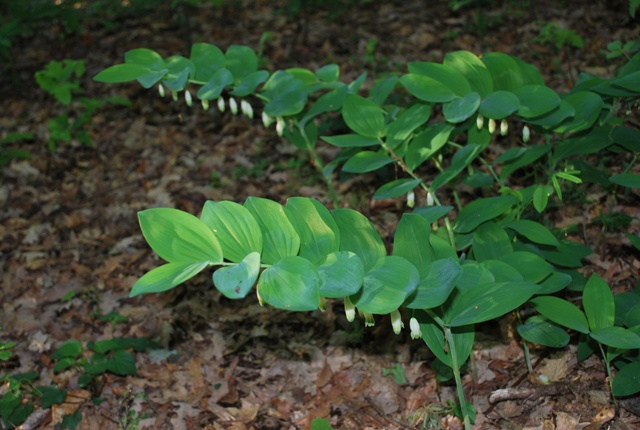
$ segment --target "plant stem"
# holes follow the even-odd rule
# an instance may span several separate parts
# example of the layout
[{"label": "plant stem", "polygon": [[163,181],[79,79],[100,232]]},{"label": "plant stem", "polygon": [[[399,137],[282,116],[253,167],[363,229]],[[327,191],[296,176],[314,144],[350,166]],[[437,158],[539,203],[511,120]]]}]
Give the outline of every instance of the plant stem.
[{"label": "plant stem", "polygon": [[467,405],[464,394],[460,373],[460,365],[458,364],[455,344],[453,334],[450,327],[444,326],[444,333],[449,348],[452,364],[452,370],[453,370],[457,393],[461,411],[464,419],[465,430],[472,430],[470,419],[467,409]]}]

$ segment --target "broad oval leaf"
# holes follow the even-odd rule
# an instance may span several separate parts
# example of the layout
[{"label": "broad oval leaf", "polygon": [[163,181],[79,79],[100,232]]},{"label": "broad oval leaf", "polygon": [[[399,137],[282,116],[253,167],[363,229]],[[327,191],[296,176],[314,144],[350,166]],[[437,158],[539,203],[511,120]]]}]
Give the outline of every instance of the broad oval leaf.
[{"label": "broad oval leaf", "polygon": [[367,137],[376,138],[381,137],[384,133],[384,118],[382,109],[372,101],[356,95],[351,94],[347,94],[342,107],[342,115],[345,122],[349,128],[358,134]]},{"label": "broad oval leaf", "polygon": [[380,259],[386,255],[386,250],[383,242],[380,236],[371,223],[365,216],[354,210],[350,209],[336,209],[331,213],[338,226],[340,231],[340,250],[352,252],[359,256],[362,261],[365,271],[369,271]]},{"label": "broad oval leaf", "polygon": [[463,74],[456,69],[446,64],[442,64],[430,62],[410,62],[408,65],[408,73],[422,75],[428,77],[440,83],[445,86],[454,93],[457,97],[463,97],[472,92],[471,86]]},{"label": "broad oval leaf", "polygon": [[499,196],[495,197],[484,198],[475,200],[464,207],[460,212],[454,224],[454,231],[458,233],[466,233],[471,231],[486,221],[496,218],[508,211],[517,203],[517,198],[513,196]]},{"label": "broad oval leaf", "polygon": [[559,326],[548,320],[539,316],[534,316],[527,319],[525,324],[519,325],[517,327],[518,334],[524,339],[529,342],[553,348],[560,348],[567,345],[570,339],[569,334]]},{"label": "broad oval leaf", "polygon": [[231,45],[227,50],[225,54],[225,66],[232,74],[236,80],[240,80],[246,76],[256,71],[258,67],[258,62],[259,60],[255,52],[249,47],[241,45]]},{"label": "broad oval leaf", "polygon": [[436,260],[436,255],[429,241],[431,234],[431,225],[426,219],[418,214],[402,214],[402,216],[396,230],[394,238],[393,255],[400,256],[406,259],[414,265],[418,270],[421,279],[425,278],[428,272],[430,263]]},{"label": "broad oval leaf", "polygon": [[548,319],[560,325],[582,333],[589,333],[589,328],[587,320],[584,314],[576,306],[565,300],[551,296],[540,296],[532,299],[529,303],[541,314]]},{"label": "broad oval leaf", "polygon": [[264,108],[264,112],[271,117],[290,116],[300,113],[306,105],[308,97],[306,88],[304,82],[288,73],[284,71],[277,71],[272,75],[264,86],[262,94],[268,101]]},{"label": "broad oval leaf", "polygon": [[630,396],[640,392],[640,361],[634,361],[627,364],[618,371],[612,385],[612,394],[617,397]]},{"label": "broad oval leaf", "polygon": [[300,250],[298,255],[307,259],[317,265],[322,263],[326,259],[328,255],[339,251],[340,236],[340,232],[336,223],[328,209],[318,202],[312,199],[301,197],[294,197],[288,199],[284,210],[289,220],[294,227],[300,238]]},{"label": "broad oval leaf", "polygon": [[[118,64],[103,70],[93,77],[95,81],[107,83],[121,83],[135,80],[149,73],[150,69],[144,65],[136,64]],[[165,74],[168,70],[166,68],[164,72]]]},{"label": "broad oval leaf", "polygon": [[513,91],[520,101],[520,106],[517,112],[518,115],[524,118],[531,118],[540,116],[550,112],[561,104],[561,100],[557,93],[544,85],[527,85],[522,87],[518,88]]},{"label": "broad oval leaf", "polygon": [[198,218],[188,213],[172,208],[154,208],[138,212],[139,221],[143,235],[151,247],[160,257],[169,262],[194,263],[201,262],[220,263],[223,257],[220,245],[212,231]]},{"label": "broad oval leaf", "polygon": [[500,260],[506,255],[513,253],[513,249],[509,237],[502,227],[491,221],[484,223],[477,228],[474,234],[472,248],[475,259],[480,262],[486,260]]},{"label": "broad oval leaf", "polygon": [[353,304],[361,311],[372,314],[386,314],[396,310],[415,289],[419,281],[419,275],[417,269],[406,259],[396,256],[385,256],[370,270],[365,274],[362,289],[358,295],[352,298]]},{"label": "broad oval leaf", "polygon": [[610,347],[633,350],[636,349],[640,349],[640,336],[628,329],[622,327],[612,326],[590,333],[591,337],[600,343]]},{"label": "broad oval leaf", "polygon": [[415,291],[407,299],[404,304],[407,308],[414,309],[418,309],[435,308],[445,302],[454,288],[457,281],[462,273],[462,269],[458,263],[451,258],[446,258],[427,263],[420,269],[421,278]]},{"label": "broad oval leaf", "polygon": [[541,282],[539,284],[541,288],[538,294],[552,294],[562,290],[568,286],[572,283],[573,279],[569,274],[561,272],[555,271],[552,274]]},{"label": "broad oval leaf", "polygon": [[607,284],[599,275],[594,273],[589,279],[586,284],[583,291],[583,307],[592,332],[597,332],[610,327],[614,326],[615,314],[615,304],[611,290]]},{"label": "broad oval leaf", "polygon": [[576,113],[576,111],[572,104],[562,99],[559,106],[548,113],[536,118],[531,118],[527,119],[528,124],[537,125],[547,129],[552,129],[557,126],[573,117]]},{"label": "broad oval leaf", "polygon": [[[453,363],[448,344],[449,342],[445,337],[443,327],[439,326],[425,311],[418,311],[414,314],[419,323],[421,332],[424,341],[437,358],[448,366],[453,368]],[[468,326],[455,327],[451,328],[456,354],[456,361],[460,367],[464,364],[469,357],[473,348],[475,333],[473,324]]]},{"label": "broad oval leaf", "polygon": [[259,85],[263,83],[267,80],[269,76],[269,72],[265,70],[260,70],[243,77],[242,79],[235,87],[233,91],[229,94],[239,97],[244,97],[253,93]]},{"label": "broad oval leaf", "polygon": [[316,75],[321,81],[329,83],[337,81],[340,73],[339,66],[335,64],[329,64],[322,67],[315,72]]},{"label": "broad oval leaf", "polygon": [[494,52],[483,55],[481,60],[489,71],[492,77],[494,90],[499,90],[512,91],[525,85],[533,84],[542,85],[544,82],[539,72],[532,66],[514,57],[501,53]]},{"label": "broad oval leaf", "polygon": [[163,292],[173,288],[193,277],[210,265],[208,261],[194,263],[186,262],[172,262],[155,268],[143,275],[134,285],[130,293],[130,297],[134,297],[141,294]]},{"label": "broad oval leaf", "polygon": [[574,133],[585,130],[591,127],[599,117],[604,104],[603,100],[598,94],[588,91],[580,91],[568,95],[563,99],[575,108],[575,114],[572,118],[565,121],[554,129],[558,133]]},{"label": "broad oval leaf", "polygon": [[258,281],[258,294],[264,302],[276,308],[292,311],[311,311],[318,308],[320,297],[319,293],[322,280],[315,266],[303,257],[289,256],[283,258],[270,267],[264,270]]},{"label": "broad oval leaf", "polygon": [[220,244],[224,258],[230,261],[238,263],[244,259],[249,253],[262,251],[262,232],[256,220],[248,209],[237,203],[230,201],[223,201],[219,202],[207,201],[204,206],[201,216],[201,220],[213,231]]},{"label": "broad oval leaf", "polygon": [[150,69],[155,70],[159,69],[164,68],[164,61],[162,57],[156,52],[152,50],[144,48],[138,48],[126,52],[124,57],[125,63],[132,64],[137,64],[145,66]]},{"label": "broad oval leaf", "polygon": [[383,185],[375,192],[373,198],[374,200],[385,199],[390,199],[402,196],[412,190],[416,187],[421,183],[421,179],[415,179],[406,178],[402,179],[398,179]]},{"label": "broad oval leaf", "polygon": [[413,73],[403,75],[400,79],[401,84],[413,95],[419,99],[431,103],[445,103],[453,100],[456,96],[455,92],[440,82],[429,77]]},{"label": "broad oval leaf", "polygon": [[448,141],[450,135],[455,127],[451,124],[442,121],[442,123],[427,127],[425,130],[415,136],[410,143],[405,158],[406,164],[412,169],[416,168],[429,158],[437,153]]},{"label": "broad oval leaf", "polygon": [[321,139],[330,144],[335,146],[342,147],[357,147],[380,146],[380,141],[376,138],[367,137],[356,134],[344,134],[346,135],[328,136],[322,136]]},{"label": "broad oval leaf", "polygon": [[191,49],[190,58],[195,68],[195,73],[193,79],[202,82],[206,82],[210,80],[215,72],[224,66],[225,60],[224,53],[215,45],[207,43],[194,43]]},{"label": "broad oval leaf", "polygon": [[323,282],[320,288],[320,293],[321,297],[338,298],[354,295],[359,291],[363,284],[365,272],[361,259],[354,253],[346,251],[340,251],[329,255],[321,265],[317,267],[318,272]]},{"label": "broad oval leaf", "polygon": [[352,156],[343,166],[343,171],[351,173],[364,173],[374,171],[384,166],[393,162],[392,158],[388,156],[383,150],[377,152],[371,151],[361,151]]},{"label": "broad oval leaf", "polygon": [[520,106],[519,98],[514,93],[507,91],[496,91],[485,97],[480,104],[478,112],[487,118],[492,118],[498,120],[505,118],[517,111]]},{"label": "broad oval leaf", "polygon": [[493,84],[491,75],[482,61],[471,52],[462,50],[446,54],[443,64],[450,66],[458,71],[464,76],[471,86],[471,89],[481,95],[481,97],[485,97],[493,91]]},{"label": "broad oval leaf", "polygon": [[233,83],[233,77],[230,71],[225,68],[221,68],[214,73],[205,85],[200,88],[197,93],[197,97],[202,100],[212,100],[217,99],[225,88]]},{"label": "broad oval leaf", "polygon": [[246,201],[244,205],[251,213],[257,222],[262,232],[263,243],[262,254],[262,262],[268,264],[273,264],[285,257],[290,256],[296,256],[300,248],[300,238],[286,215],[282,206],[276,202],[267,199],[255,197],[249,197]]},{"label": "broad oval leaf", "polygon": [[612,175],[609,179],[610,182],[630,188],[640,189],[640,175],[635,174],[631,173],[624,173],[622,174]]},{"label": "broad oval leaf", "polygon": [[255,284],[260,272],[260,254],[257,252],[252,252],[245,257],[240,263],[236,265],[218,268],[213,274],[213,282],[216,288],[226,297],[232,299],[237,299],[244,298]]},{"label": "broad oval leaf", "polygon": [[513,230],[520,235],[535,243],[552,246],[559,246],[560,244],[554,235],[544,226],[534,221],[528,220],[516,220],[506,224],[504,227]]},{"label": "broad oval leaf", "polygon": [[417,103],[404,111],[392,122],[389,125],[386,142],[391,148],[395,148],[408,138],[414,131],[414,130],[427,122],[429,118],[431,110],[431,106],[426,104]]},{"label": "broad oval leaf", "polygon": [[483,149],[481,145],[473,144],[467,144],[459,150],[456,153],[453,157],[450,166],[439,174],[433,181],[430,188],[432,193],[433,192],[442,186],[446,184],[458,176],[460,172],[467,168],[470,164],[479,154]]},{"label": "broad oval leaf", "polygon": [[511,282],[497,282],[489,284],[479,285],[463,294],[458,293],[453,296],[446,314],[443,319],[448,326],[453,327],[479,323],[499,317],[511,311],[524,303],[539,290],[539,285],[524,281],[513,281]]},{"label": "broad oval leaf", "polygon": [[443,113],[446,120],[452,123],[459,123],[464,121],[471,117],[479,108],[481,101],[479,94],[475,92],[471,92],[463,97],[454,99],[450,102],[443,105]]},{"label": "broad oval leaf", "polygon": [[535,283],[539,283],[553,272],[553,266],[537,255],[532,252],[524,251],[515,251],[515,252],[502,256],[501,260],[518,270],[522,275],[525,281]]}]

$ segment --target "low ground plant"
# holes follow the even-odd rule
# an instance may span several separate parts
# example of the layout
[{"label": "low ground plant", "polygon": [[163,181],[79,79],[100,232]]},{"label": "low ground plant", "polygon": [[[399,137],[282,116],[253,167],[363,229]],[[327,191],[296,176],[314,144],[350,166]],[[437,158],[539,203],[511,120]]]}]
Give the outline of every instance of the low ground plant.
[{"label": "low ground plant", "polygon": [[[325,309],[327,299],[342,300],[349,321],[359,313],[367,327],[375,324],[375,315],[389,314],[396,334],[405,326],[399,308],[405,307],[412,339],[422,339],[434,354],[440,366],[451,370],[459,400],[456,410],[470,430],[475,410],[465,399],[460,372],[472,352],[476,325],[515,312],[528,361],[528,342],[560,349],[570,342],[570,333],[580,333],[580,359],[596,351],[602,356],[614,396],[630,396],[640,391],[638,353],[640,346],[640,296],[637,290],[618,299],[599,275],[583,276],[581,260],[592,251],[548,226],[547,217],[553,206],[561,203],[568,188],[584,193],[587,187],[602,187],[618,199],[640,188],[636,165],[640,147],[640,131],[625,125],[625,112],[636,109],[640,86],[640,55],[636,54],[610,80],[583,73],[570,93],[560,94],[545,85],[540,73],[531,65],[509,55],[494,52],[479,56],[467,51],[448,52],[442,63],[410,61],[407,73],[390,74],[371,83],[364,73],[349,83],[341,82],[339,66],[331,63],[316,70],[293,68],[271,72],[260,68],[261,61],[250,47],[233,45],[224,52],[215,45],[194,44],[189,55],[164,58],[150,49],[136,49],[125,53],[125,62],[103,70],[94,79],[109,83],[134,81],[191,105],[198,101],[206,111],[213,106],[252,117],[260,111],[265,127],[275,123],[276,131],[306,153],[326,184],[332,208],[310,198],[289,197],[285,204],[249,195],[244,202],[206,201],[199,217],[173,208],[153,208],[138,213],[142,233],[151,247],[167,263],[147,273],[134,285],[130,296],[167,291],[213,266],[213,284],[226,298],[241,299],[254,290],[260,303],[291,311]],[[334,183],[337,170],[357,175],[390,169],[395,173],[374,192],[373,199],[406,198],[407,211],[400,219],[388,254],[385,241],[367,218],[356,210],[341,207]],[[315,149],[319,142],[341,148],[335,160],[323,160]],[[607,169],[596,162],[606,154],[615,154],[619,164]],[[581,308],[559,297],[566,291],[583,296]],[[322,127],[323,121],[342,119],[340,135]],[[484,197],[462,199],[461,192],[471,187]]]}]

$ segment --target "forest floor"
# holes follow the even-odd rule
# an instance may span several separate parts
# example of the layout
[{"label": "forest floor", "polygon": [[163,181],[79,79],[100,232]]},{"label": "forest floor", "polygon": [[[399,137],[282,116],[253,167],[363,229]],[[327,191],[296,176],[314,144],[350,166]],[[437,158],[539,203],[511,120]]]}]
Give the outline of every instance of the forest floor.
[{"label": "forest floor", "polygon": [[[175,10],[164,4],[151,13],[120,17],[107,27],[88,20],[78,32],[67,36],[56,22],[14,43],[13,79],[4,70],[0,86],[0,139],[12,132],[33,132],[35,138],[19,146],[32,154],[30,159],[11,162],[0,175],[0,342],[18,342],[1,374],[38,371],[37,385],[55,385],[68,390],[66,402],[45,410],[35,409],[24,428],[54,428],[64,414],[81,413],[80,428],[271,429],[309,428],[312,417],[326,417],[335,429],[460,429],[449,402],[456,400],[453,384],[436,380],[432,355],[422,342],[410,341],[407,329],[399,337],[392,333],[388,317],[379,317],[375,328],[364,329],[362,322],[348,323],[340,304],[330,304],[327,312],[293,313],[260,307],[254,295],[240,301],[227,300],[213,288],[210,275],[201,275],[167,293],[128,298],[129,291],[138,278],[161,263],[141,236],[135,212],[152,207],[175,207],[196,215],[206,200],[244,201],[250,195],[282,201],[293,195],[311,196],[330,206],[328,194],[305,155],[254,119],[184,106],[136,84],[104,85],[90,79],[107,66],[122,62],[125,51],[145,46],[163,55],[188,54],[191,42],[210,42],[225,49],[232,44],[244,44],[258,50],[262,39],[269,70],[299,66],[314,70],[327,63],[339,64],[345,82],[365,71],[372,77],[406,69],[407,61],[442,61],[444,53],[462,49],[477,53],[499,51],[517,56],[539,68],[551,88],[563,93],[572,87],[580,70],[611,77],[623,61],[605,59],[608,42],[640,39],[639,22],[629,17],[627,1],[495,1],[456,11],[445,1],[372,1],[346,8],[287,15],[284,2],[261,1]],[[463,379],[466,395],[476,405],[478,429],[640,429],[640,407],[631,400],[614,404],[609,394],[603,362],[595,356],[577,363],[575,341],[565,349],[532,348],[535,372],[549,377],[551,386],[534,385],[528,376],[522,346],[506,319],[479,327],[470,367]],[[595,250],[585,261],[584,273],[599,272],[617,293],[637,286],[640,260],[623,233],[640,231],[640,200],[611,207],[633,219],[628,230],[605,229],[595,219],[611,202],[605,193],[571,198],[548,221],[557,227],[578,226],[572,237]],[[61,143],[50,153],[47,121],[63,112],[78,113],[79,104],[63,107],[36,85],[33,77],[49,60],[86,59],[87,72],[81,81],[85,96],[95,98],[117,96],[129,98],[131,106],[107,105],[95,113],[91,129],[92,147]],[[71,338],[86,343],[115,337],[150,338],[162,349],[134,353],[138,375],[123,377],[107,373],[86,389],[78,385],[79,369],[54,372],[53,352]],[[405,203],[400,198],[383,206],[371,200],[377,177],[367,176],[360,180],[338,183],[341,205],[362,210],[386,237],[391,236]],[[549,22],[583,37],[585,47],[561,46],[538,37]],[[490,393],[508,387],[528,396],[490,404]],[[328,147],[321,153],[328,158],[336,154]]]}]

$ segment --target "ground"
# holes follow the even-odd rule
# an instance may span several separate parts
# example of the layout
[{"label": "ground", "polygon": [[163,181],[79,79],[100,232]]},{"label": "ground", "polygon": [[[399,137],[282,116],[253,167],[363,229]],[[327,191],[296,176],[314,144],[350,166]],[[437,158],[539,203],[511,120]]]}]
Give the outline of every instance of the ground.
[{"label": "ground", "polygon": [[[445,53],[463,48],[476,53],[499,51],[517,56],[541,69],[548,85],[560,92],[571,88],[581,70],[610,77],[622,61],[605,59],[608,42],[640,39],[640,30],[624,1],[454,2],[373,0],[356,6],[292,14],[286,3],[261,0],[172,9],[167,2],[148,14],[122,15],[106,26],[86,17],[79,31],[66,36],[59,23],[49,22],[43,30],[14,40],[12,73],[4,72],[0,86],[0,139],[11,132],[33,132],[34,140],[20,145],[31,153],[30,160],[12,162],[0,176],[0,250],[1,278],[0,342],[17,341],[13,358],[5,363],[5,372],[39,372],[38,385],[56,384],[69,390],[65,403],[43,411],[37,408],[23,428],[53,428],[65,413],[81,412],[83,429],[124,428],[137,421],[137,428],[276,429],[309,428],[312,417],[326,417],[336,429],[462,428],[447,402],[456,398],[452,383],[436,381],[432,355],[421,342],[410,340],[407,331],[394,336],[387,318],[379,318],[373,329],[347,323],[341,305],[330,303],[327,312],[291,313],[260,307],[254,295],[240,301],[228,301],[213,289],[210,275],[202,275],[167,293],[128,298],[132,284],[142,275],[160,263],[141,236],[135,212],[152,207],[174,207],[196,214],[207,199],[243,201],[248,196],[263,196],[282,202],[292,195],[312,196],[329,205],[328,195],[304,156],[254,119],[177,104],[135,84],[107,85],[89,79],[109,65],[121,62],[127,50],[146,46],[164,55],[187,54],[191,42],[211,42],[223,48],[235,43],[262,49],[270,70],[298,66],[314,69],[331,62],[338,64],[346,81],[365,71],[375,78],[390,70],[403,70],[409,60],[441,61]],[[536,373],[551,377],[552,385],[537,386],[527,374],[522,348],[507,319],[480,327],[469,370],[464,377],[465,393],[477,408],[476,427],[483,429],[625,429],[640,428],[640,411],[633,399],[614,404],[609,395],[603,364],[595,356],[577,363],[575,346],[560,350],[532,349]],[[49,151],[47,121],[68,109],[38,88],[33,77],[49,60],[86,59],[87,72],[82,82],[86,97],[128,97],[132,106],[109,105],[96,112],[91,129],[92,146],[60,143],[53,154]],[[637,284],[640,262],[621,231],[605,231],[593,220],[608,197],[598,193],[554,213],[555,226],[578,225],[577,239],[595,251],[585,262],[585,273],[599,272],[617,292],[628,291]],[[78,387],[78,369],[54,372],[53,352],[71,338],[86,343],[116,337],[152,338],[163,349],[134,354],[138,375],[123,377],[106,373],[88,389]],[[405,203],[393,200],[383,207],[370,201],[376,178],[340,183],[341,205],[362,210],[383,234],[390,236]],[[550,21],[585,38],[585,47],[561,46],[535,38]],[[637,195],[615,206],[633,219],[629,230],[638,234],[640,217]],[[492,392],[513,388],[505,401],[489,402]],[[394,368],[404,371],[405,381],[396,381],[389,371]],[[115,313],[124,317],[124,323],[99,317]],[[334,154],[329,147],[321,154],[329,159]]]}]

